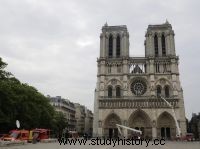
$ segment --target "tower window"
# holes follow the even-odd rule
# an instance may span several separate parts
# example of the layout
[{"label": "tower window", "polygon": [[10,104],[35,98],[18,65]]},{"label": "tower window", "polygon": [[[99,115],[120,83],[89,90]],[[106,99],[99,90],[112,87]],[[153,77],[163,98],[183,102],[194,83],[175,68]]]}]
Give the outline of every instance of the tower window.
[{"label": "tower window", "polygon": [[165,37],[163,33],[161,38],[162,44],[162,55],[165,56],[166,56],[166,50]]},{"label": "tower window", "polygon": [[121,95],[121,90],[119,86],[117,86],[116,89],[116,97],[120,97]]},{"label": "tower window", "polygon": [[158,38],[156,34],[154,37],[154,42],[155,54],[156,58],[158,55]]},{"label": "tower window", "polygon": [[169,95],[169,86],[165,86],[165,97],[167,97],[168,99]]},{"label": "tower window", "polygon": [[161,86],[157,86],[157,96],[158,98],[161,94]]},{"label": "tower window", "polygon": [[111,98],[112,96],[112,87],[110,85],[108,88],[108,97]]},{"label": "tower window", "polygon": [[119,57],[120,57],[120,36],[118,34],[116,41],[116,56]]},{"label": "tower window", "polygon": [[111,57],[113,56],[113,38],[111,34],[109,37],[109,51],[108,56]]}]

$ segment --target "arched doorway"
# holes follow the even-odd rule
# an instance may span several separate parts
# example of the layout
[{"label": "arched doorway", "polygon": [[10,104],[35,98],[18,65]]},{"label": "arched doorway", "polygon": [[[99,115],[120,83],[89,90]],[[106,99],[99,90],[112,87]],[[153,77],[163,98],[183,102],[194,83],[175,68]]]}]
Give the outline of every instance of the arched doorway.
[{"label": "arched doorway", "polygon": [[159,138],[170,139],[174,138],[176,135],[176,130],[174,118],[167,112],[163,112],[158,118],[157,123],[157,131],[158,135],[157,135]]},{"label": "arched doorway", "polygon": [[[133,115],[132,113],[129,119],[129,127],[139,130],[143,131],[142,132],[142,137],[145,138],[151,138],[152,136],[152,130],[151,121],[149,117],[145,112],[141,110],[136,110],[138,111],[133,112]],[[131,135],[132,132],[128,132],[128,135]]]},{"label": "arched doorway", "polygon": [[104,127],[104,135],[105,137],[116,138],[118,137],[118,130],[116,126],[116,124],[121,124],[121,120],[120,120],[119,116],[114,113],[113,113],[109,115],[108,115],[106,119],[105,118]]}]

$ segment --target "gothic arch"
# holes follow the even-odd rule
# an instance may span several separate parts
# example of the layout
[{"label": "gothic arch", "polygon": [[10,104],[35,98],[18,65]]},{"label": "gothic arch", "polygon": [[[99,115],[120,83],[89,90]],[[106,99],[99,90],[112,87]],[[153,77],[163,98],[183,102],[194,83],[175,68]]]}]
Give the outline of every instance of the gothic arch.
[{"label": "gothic arch", "polygon": [[163,32],[161,36],[161,40],[162,52],[162,56],[166,56],[166,42],[164,33]]},{"label": "gothic arch", "polygon": [[122,87],[123,85],[123,84],[120,80],[113,78],[111,79],[106,82],[106,86],[112,85],[113,86],[117,86],[117,85]]},{"label": "gothic arch", "polygon": [[111,98],[113,95],[113,88],[110,84],[107,88],[107,96]]},{"label": "gothic arch", "polygon": [[[117,87],[120,87],[120,96],[117,97],[121,97],[123,94],[123,86],[120,80],[116,79],[109,79],[111,80],[107,81],[108,82],[104,85],[107,86],[107,92],[105,92],[105,96],[108,96],[109,90],[108,92],[108,87],[111,86],[112,88],[112,97],[116,97],[117,95],[117,89],[116,91]],[[109,97],[111,97],[110,95]]]},{"label": "gothic arch", "polygon": [[158,85],[162,86],[162,89],[165,85],[169,85],[170,89],[172,87],[172,83],[167,79],[165,78],[162,78],[158,79],[155,83],[156,87]]},{"label": "gothic arch", "polygon": [[109,57],[113,57],[113,36],[114,35],[110,34],[108,40],[108,55]]},{"label": "gothic arch", "polygon": [[139,117],[145,120],[145,122],[148,122],[143,124],[150,127],[151,127],[151,120],[147,113],[144,111],[140,109],[139,109],[135,111],[129,116],[128,123],[128,124],[131,128],[131,126],[135,120],[135,118]]},{"label": "gothic arch", "polygon": [[161,113],[157,119],[157,134],[158,132],[157,136],[160,138],[163,138],[170,139],[176,136],[176,130],[175,121],[172,115],[169,113],[165,111],[162,113]]},{"label": "gothic arch", "polygon": [[161,94],[162,92],[162,87],[159,85],[157,85],[156,88],[156,94],[158,98]]},{"label": "gothic arch", "polygon": [[148,86],[148,82],[146,78],[142,77],[135,77],[131,79],[128,83],[129,87],[134,81],[135,80],[140,80],[144,81]]},{"label": "gothic arch", "polygon": [[142,110],[139,109],[139,110],[134,111],[130,116],[128,120],[128,126],[132,128],[141,130],[143,133],[142,132],[143,137],[152,137],[152,125],[151,120],[147,113]]},{"label": "gothic arch", "polygon": [[116,56],[119,57],[121,56],[121,38],[119,34],[117,34],[116,39]]},{"label": "gothic arch", "polygon": [[164,94],[166,98],[169,98],[170,96],[170,89],[169,85],[165,85],[164,90]]},{"label": "gothic arch", "polygon": [[[161,86],[162,92],[161,90],[161,95],[165,97],[171,97],[169,96],[173,95],[172,88],[173,90],[172,83],[170,81],[164,78],[161,78],[155,82],[156,86]],[[166,96],[166,91],[165,90],[167,86],[168,87],[168,91],[169,93],[168,94],[170,95]],[[156,93],[157,95],[157,91],[156,89]]]},{"label": "gothic arch", "polygon": [[154,37],[154,48],[155,56],[156,58],[159,54],[158,50],[159,52],[158,45],[158,36],[155,32]]},{"label": "gothic arch", "polygon": [[116,128],[116,124],[121,124],[121,120],[119,116],[115,113],[111,113],[105,118],[103,127],[106,128]]},{"label": "gothic arch", "polygon": [[121,120],[119,116],[115,113],[112,113],[110,114],[106,117],[104,121],[103,128],[104,133],[103,133],[105,137],[118,137],[118,130],[116,126],[116,124],[121,124]]},{"label": "gothic arch", "polygon": [[[168,126],[173,125],[171,126],[175,127],[175,121],[173,117],[169,112],[165,111],[163,112],[158,116],[157,121],[157,125],[158,127],[162,125]],[[159,122],[162,118],[166,118],[167,119],[165,120],[169,122],[164,122],[162,121],[163,122],[159,124]]]},{"label": "gothic arch", "polygon": [[121,97],[121,86],[117,85],[115,88],[116,92],[116,97]]}]

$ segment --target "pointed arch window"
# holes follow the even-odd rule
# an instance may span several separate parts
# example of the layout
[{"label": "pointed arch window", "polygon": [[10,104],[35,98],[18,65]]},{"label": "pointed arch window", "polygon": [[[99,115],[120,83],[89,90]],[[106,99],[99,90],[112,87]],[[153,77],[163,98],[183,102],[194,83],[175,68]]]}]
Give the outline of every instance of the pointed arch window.
[{"label": "pointed arch window", "polygon": [[170,94],[169,93],[169,86],[165,86],[165,97],[169,98]]},{"label": "pointed arch window", "polygon": [[154,47],[155,53],[155,57],[158,57],[158,36],[156,34],[154,37]]},{"label": "pointed arch window", "polygon": [[161,86],[157,86],[157,90],[156,88],[157,92],[157,96],[158,98],[161,94]]},{"label": "pointed arch window", "polygon": [[109,37],[109,49],[108,56],[111,57],[113,56],[113,36],[111,34]]},{"label": "pointed arch window", "polygon": [[162,46],[162,55],[165,56],[166,56],[166,50],[165,37],[163,33],[161,38]]},{"label": "pointed arch window", "polygon": [[112,96],[112,87],[110,85],[108,88],[108,97],[111,98]]},{"label": "pointed arch window", "polygon": [[121,44],[120,41],[120,36],[118,34],[116,41],[116,56],[119,57],[120,57],[121,54],[120,49]]},{"label": "pointed arch window", "polygon": [[120,97],[121,95],[121,91],[120,86],[117,86],[116,89],[116,97]]}]

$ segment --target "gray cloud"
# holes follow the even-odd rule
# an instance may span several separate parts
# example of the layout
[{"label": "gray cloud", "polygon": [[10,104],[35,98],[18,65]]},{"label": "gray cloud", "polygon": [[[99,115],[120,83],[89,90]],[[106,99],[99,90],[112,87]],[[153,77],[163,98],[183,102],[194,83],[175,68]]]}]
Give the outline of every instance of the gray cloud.
[{"label": "gray cloud", "polygon": [[198,56],[200,33],[199,29],[200,23],[198,15],[200,12],[198,7],[200,3],[198,0],[171,0],[167,1],[151,0],[142,0],[138,1],[132,0],[83,0],[61,0],[57,1],[53,0],[22,0],[18,1],[12,0],[0,0],[0,53],[4,60],[9,64],[7,69],[13,73],[18,78],[22,81],[34,86],[45,95],[49,94],[53,96],[60,95],[73,101],[86,105],[88,108],[93,109],[94,91],[96,80],[96,73],[97,69],[96,59],[99,54],[99,35],[103,24],[107,21],[109,25],[127,25],[130,35],[130,54],[133,56],[144,55],[144,37],[146,29],[149,24],[155,24],[164,23],[167,18],[174,28],[176,36],[176,49],[177,53],[180,57],[180,75],[184,92],[186,111],[188,117],[194,112],[199,112],[200,96],[198,93],[199,81],[198,77],[200,74]]}]

